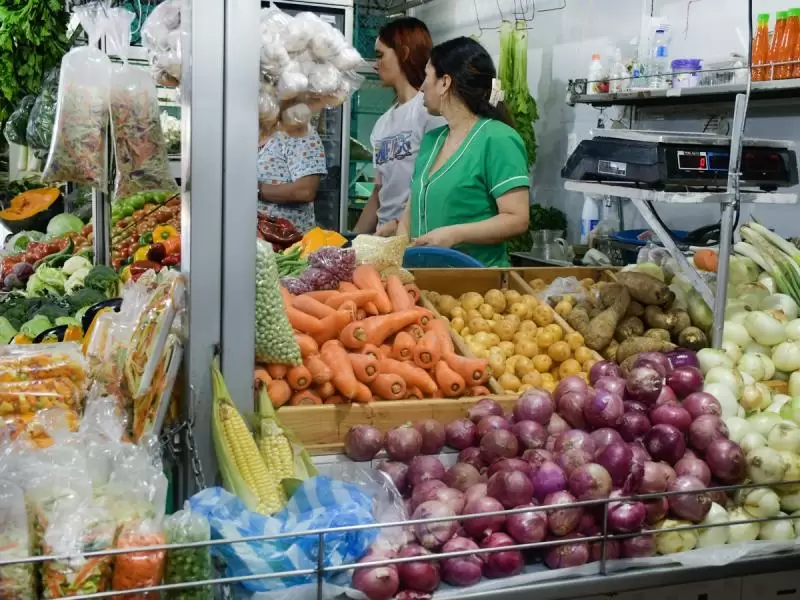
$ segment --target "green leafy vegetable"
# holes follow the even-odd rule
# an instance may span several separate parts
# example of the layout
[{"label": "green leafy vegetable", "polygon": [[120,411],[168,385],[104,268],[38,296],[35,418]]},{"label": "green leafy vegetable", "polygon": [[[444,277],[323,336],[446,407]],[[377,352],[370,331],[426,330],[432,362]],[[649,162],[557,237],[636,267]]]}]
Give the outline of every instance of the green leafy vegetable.
[{"label": "green leafy vegetable", "polygon": [[13,337],[17,335],[17,329],[10,323],[8,319],[4,317],[0,317],[0,343],[8,343]]},{"label": "green leafy vegetable", "polygon": [[30,242],[40,242],[44,237],[43,233],[35,231],[22,231],[9,238],[5,245],[6,250],[11,253],[20,253],[26,250]]},{"label": "green leafy vegetable", "polygon": [[71,326],[76,326],[80,327],[81,325],[80,321],[75,317],[66,316],[64,317],[59,317],[55,319],[55,325],[58,326],[64,325]]},{"label": "green leafy vegetable", "polygon": [[10,116],[4,127],[4,134],[8,142],[23,146],[27,146],[26,137],[26,131],[28,119],[36,97],[35,95],[28,95],[23,98],[16,109]]},{"label": "green leafy vegetable", "polygon": [[92,306],[107,299],[106,295],[104,293],[97,290],[84,287],[69,295],[66,299],[72,311],[76,312],[76,318],[80,314],[82,317],[82,309],[84,309]]},{"label": "green leafy vegetable", "polygon": [[37,315],[23,324],[20,330],[21,333],[32,339],[36,337],[44,331],[53,327],[52,323],[45,315]]},{"label": "green leafy vegetable", "polygon": [[119,278],[116,272],[110,267],[103,265],[95,265],[91,270],[84,280],[84,286],[104,293],[107,298],[112,298],[118,295]]},{"label": "green leafy vegetable", "polygon": [[64,286],[67,279],[60,269],[41,265],[29,279],[26,288],[26,293],[30,296],[34,297],[48,295],[61,295],[65,291]]},{"label": "green leafy vegetable", "polygon": [[70,276],[79,271],[86,270],[90,270],[93,266],[89,260],[83,256],[75,255],[67,260],[61,270],[67,275]]},{"label": "green leafy vegetable", "polygon": [[83,287],[86,276],[90,273],[91,269],[89,268],[82,268],[70,275],[66,282],[64,287],[67,294],[69,294]]}]

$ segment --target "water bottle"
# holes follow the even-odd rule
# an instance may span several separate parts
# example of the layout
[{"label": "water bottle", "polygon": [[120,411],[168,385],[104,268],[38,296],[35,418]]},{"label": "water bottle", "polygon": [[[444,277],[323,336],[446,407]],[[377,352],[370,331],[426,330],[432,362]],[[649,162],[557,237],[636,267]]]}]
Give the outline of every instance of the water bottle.
[{"label": "water bottle", "polygon": [[650,89],[663,89],[668,87],[671,80],[669,60],[669,36],[665,27],[658,27],[655,31],[651,47],[650,59],[648,67],[649,85]]}]

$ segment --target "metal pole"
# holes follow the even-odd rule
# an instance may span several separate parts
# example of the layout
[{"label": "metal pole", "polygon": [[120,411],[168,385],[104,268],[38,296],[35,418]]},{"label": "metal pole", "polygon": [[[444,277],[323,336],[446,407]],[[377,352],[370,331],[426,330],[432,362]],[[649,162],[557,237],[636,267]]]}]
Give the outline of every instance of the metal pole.
[{"label": "metal pole", "polygon": [[319,533],[318,538],[318,549],[317,572],[317,600],[323,600],[324,573],[324,556],[325,546],[324,533]]},{"label": "metal pole", "polygon": [[600,574],[605,575],[607,567],[607,547],[608,525],[608,505],[606,504],[602,506],[603,515],[602,532],[601,551]]}]

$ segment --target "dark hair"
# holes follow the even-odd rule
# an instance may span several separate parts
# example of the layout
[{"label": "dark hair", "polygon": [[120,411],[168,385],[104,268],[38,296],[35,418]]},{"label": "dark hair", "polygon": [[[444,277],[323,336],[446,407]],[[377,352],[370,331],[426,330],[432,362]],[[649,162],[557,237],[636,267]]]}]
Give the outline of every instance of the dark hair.
[{"label": "dark hair", "polygon": [[480,117],[494,119],[513,126],[512,121],[504,104],[500,101],[495,107],[489,103],[492,87],[492,80],[498,76],[492,59],[484,47],[475,40],[465,37],[459,37],[447,41],[434,47],[431,52],[430,61],[438,78],[448,75],[452,78],[452,90],[456,94],[472,113]]},{"label": "dark hair", "polygon": [[430,33],[426,25],[421,20],[411,17],[403,17],[390,22],[382,27],[379,32],[379,39],[396,53],[400,68],[410,84],[417,89],[421,88],[425,78],[425,69],[433,45]]}]

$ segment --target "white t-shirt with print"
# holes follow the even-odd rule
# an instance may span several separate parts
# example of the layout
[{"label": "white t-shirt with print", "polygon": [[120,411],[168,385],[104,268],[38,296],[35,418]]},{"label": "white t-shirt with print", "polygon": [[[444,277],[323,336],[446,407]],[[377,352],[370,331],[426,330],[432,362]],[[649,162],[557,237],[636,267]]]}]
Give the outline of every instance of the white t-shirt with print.
[{"label": "white t-shirt with print", "polygon": [[373,129],[370,140],[373,151],[373,163],[381,182],[379,196],[378,227],[394,219],[400,219],[408,199],[412,174],[422,138],[427,131],[445,124],[444,118],[430,116],[423,104],[423,95],[420,91],[415,97],[403,104],[396,104],[380,117]]}]

